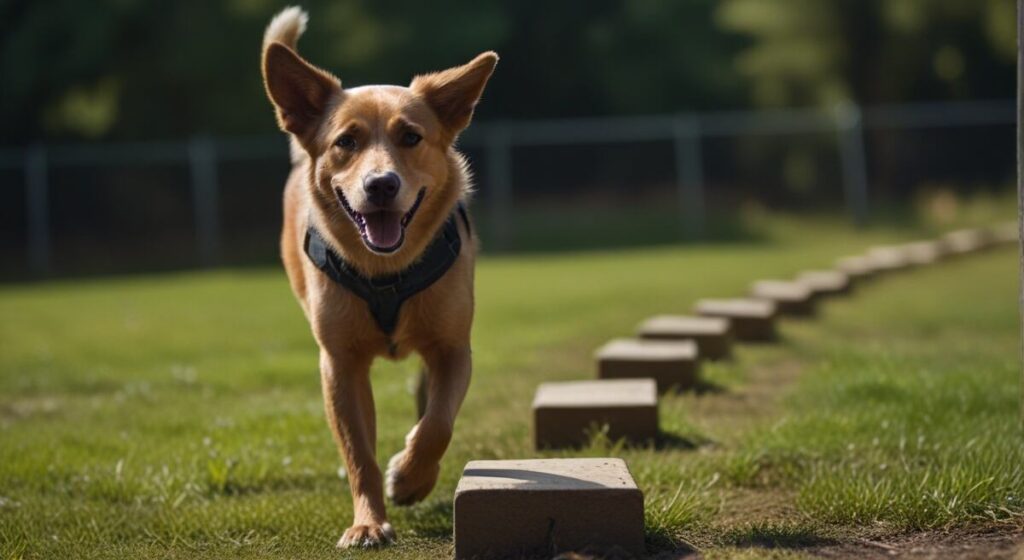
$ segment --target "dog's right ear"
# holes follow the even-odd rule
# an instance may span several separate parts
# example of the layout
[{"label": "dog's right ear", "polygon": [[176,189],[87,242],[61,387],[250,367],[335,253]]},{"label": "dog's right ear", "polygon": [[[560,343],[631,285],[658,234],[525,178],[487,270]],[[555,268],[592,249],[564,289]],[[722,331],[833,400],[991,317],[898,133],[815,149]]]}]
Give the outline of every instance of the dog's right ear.
[{"label": "dog's right ear", "polygon": [[268,95],[275,107],[278,123],[283,130],[296,136],[302,144],[307,145],[320,120],[324,115],[332,96],[341,90],[341,83],[336,77],[308,63],[290,48],[279,42],[271,42],[264,51],[262,68],[265,87]]}]

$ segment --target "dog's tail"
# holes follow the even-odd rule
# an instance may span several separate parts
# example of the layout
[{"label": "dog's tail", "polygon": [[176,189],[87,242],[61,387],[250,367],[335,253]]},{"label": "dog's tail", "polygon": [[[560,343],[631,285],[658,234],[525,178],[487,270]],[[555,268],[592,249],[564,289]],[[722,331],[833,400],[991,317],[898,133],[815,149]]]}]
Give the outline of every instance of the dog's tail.
[{"label": "dog's tail", "polygon": [[305,32],[308,21],[308,14],[298,6],[292,6],[284,9],[271,20],[265,32],[262,47],[265,52],[272,42],[279,42],[296,51],[298,39]]}]

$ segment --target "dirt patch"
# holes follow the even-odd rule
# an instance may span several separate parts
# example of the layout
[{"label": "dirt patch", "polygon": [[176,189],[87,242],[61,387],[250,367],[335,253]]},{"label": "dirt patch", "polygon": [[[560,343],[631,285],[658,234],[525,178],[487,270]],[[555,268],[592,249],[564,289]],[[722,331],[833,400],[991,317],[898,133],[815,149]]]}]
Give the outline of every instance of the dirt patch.
[{"label": "dirt patch", "polygon": [[799,511],[795,504],[796,496],[794,492],[773,488],[758,488],[756,489],[738,489],[730,491],[726,494],[722,508],[715,517],[715,526],[723,528],[751,524],[777,522],[781,520],[791,520],[796,521],[806,518]]},{"label": "dirt patch", "polygon": [[1024,559],[1024,527],[1020,524],[997,524],[945,530],[913,533],[885,538],[843,538],[838,544],[821,547],[814,547],[805,550],[809,555],[827,558],[864,558],[871,559],[894,558],[933,559],[964,558],[1005,559]]},{"label": "dirt patch", "polygon": [[[674,550],[665,551],[649,556],[649,560],[687,560],[731,558],[823,558],[884,560],[895,559],[931,560],[957,558],[1005,560],[1024,560],[1024,527],[1017,525],[998,524],[894,535],[885,538],[844,535],[841,528],[816,530],[800,529],[798,525],[777,524],[755,525],[725,529],[719,537],[725,543],[714,546],[689,546],[682,544]],[[576,556],[573,560],[584,558],[592,560],[590,556]]]},{"label": "dirt patch", "polygon": [[714,439],[726,444],[732,435],[744,433],[755,426],[764,425],[779,413],[779,403],[803,370],[803,364],[795,360],[788,359],[749,366],[745,373],[745,380],[741,386],[729,389],[707,383],[699,386],[697,392],[685,394],[681,405],[691,422]]}]

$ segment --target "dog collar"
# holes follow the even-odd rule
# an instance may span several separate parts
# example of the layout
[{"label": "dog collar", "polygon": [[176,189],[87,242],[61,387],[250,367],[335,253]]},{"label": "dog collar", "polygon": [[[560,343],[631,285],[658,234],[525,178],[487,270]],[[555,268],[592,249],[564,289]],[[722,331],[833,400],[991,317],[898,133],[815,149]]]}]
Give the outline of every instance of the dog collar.
[{"label": "dog collar", "polygon": [[[455,217],[456,212],[452,212],[438,234],[430,243],[417,261],[399,273],[369,278],[362,275],[332,249],[312,223],[307,229],[304,244],[305,253],[314,265],[334,281],[365,301],[379,328],[390,337],[396,328],[402,304],[408,299],[429,287],[446,273],[458,258],[462,244]],[[469,232],[470,224],[463,204],[459,201],[457,211]]]}]

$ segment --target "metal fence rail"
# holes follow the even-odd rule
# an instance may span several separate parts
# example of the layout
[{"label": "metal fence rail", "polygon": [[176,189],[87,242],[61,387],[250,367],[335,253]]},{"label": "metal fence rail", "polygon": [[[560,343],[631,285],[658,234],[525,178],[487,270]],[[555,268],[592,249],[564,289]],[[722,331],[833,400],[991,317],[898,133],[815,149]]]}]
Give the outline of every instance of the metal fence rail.
[{"label": "metal fence rail", "polygon": [[[870,180],[865,142],[866,129],[918,129],[1015,124],[1017,107],[1013,100],[990,101],[878,106],[863,108],[848,103],[829,110],[805,109],[763,111],[740,111],[581,119],[477,122],[460,140],[462,146],[483,149],[487,159],[485,182],[489,195],[488,215],[494,237],[490,246],[504,247],[511,234],[510,210],[513,202],[513,148],[524,146],[550,146],[655,141],[671,141],[679,212],[684,235],[691,240],[705,236],[705,177],[702,144],[708,138],[834,133],[840,165],[845,206],[855,224],[863,224],[867,218]],[[43,146],[0,150],[0,169],[22,169],[26,199],[28,260],[34,274],[45,275],[51,270],[49,177],[51,169],[77,165],[108,166],[176,164],[189,166],[198,254],[203,265],[212,266],[220,263],[221,249],[218,198],[218,163],[280,157],[287,153],[284,139],[279,136],[221,139],[199,136],[185,142],[150,142]]]}]

